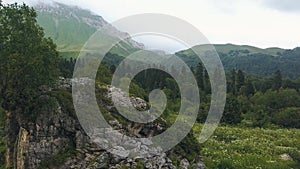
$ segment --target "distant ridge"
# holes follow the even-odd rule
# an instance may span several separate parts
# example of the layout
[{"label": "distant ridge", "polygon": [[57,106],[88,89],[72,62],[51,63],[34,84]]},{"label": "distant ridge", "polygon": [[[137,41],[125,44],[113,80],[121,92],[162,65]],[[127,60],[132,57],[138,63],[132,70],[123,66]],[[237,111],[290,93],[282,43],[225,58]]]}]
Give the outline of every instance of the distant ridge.
[{"label": "distant ridge", "polygon": [[[228,72],[234,69],[240,69],[249,75],[261,77],[269,77],[273,75],[276,70],[281,70],[283,77],[288,77],[294,79],[300,78],[300,48],[288,49],[274,48],[268,48],[264,49],[256,47],[245,45],[223,44],[217,44],[212,46],[214,46],[221,59],[223,65],[226,71]],[[199,58],[195,56],[194,52],[190,49],[188,49],[175,53],[180,57],[188,64],[194,67],[200,62],[201,62]],[[192,47],[192,49],[205,52],[207,49],[207,45],[199,45]]]},{"label": "distant ridge", "polygon": [[[88,10],[85,10],[75,6],[71,6],[54,2],[49,3],[39,3],[34,6],[38,13],[38,23],[44,28],[46,36],[51,37],[57,45],[59,50],[64,57],[77,57],[80,50],[85,43],[94,32],[109,23],[100,16],[94,14]],[[240,69],[249,75],[264,77],[271,77],[276,70],[281,70],[284,77],[295,79],[300,78],[300,48],[290,49],[283,49],[274,47],[264,49],[247,45],[223,44],[215,44],[214,46],[220,57],[226,71],[228,72],[234,69]],[[114,64],[119,63],[122,57],[144,48],[143,44],[140,44],[130,38],[120,43],[110,51],[109,63]],[[191,49],[188,49],[175,53],[179,56],[190,66],[195,67],[200,61],[193,53]],[[111,26],[109,30],[103,37],[108,39],[115,38],[119,39],[128,35],[127,33],[122,32]],[[199,45],[192,48],[195,49],[205,52],[207,45]],[[152,51],[154,55],[159,55],[156,57],[165,57],[164,53],[160,51]],[[166,55],[166,57],[170,57],[172,55]]]}]

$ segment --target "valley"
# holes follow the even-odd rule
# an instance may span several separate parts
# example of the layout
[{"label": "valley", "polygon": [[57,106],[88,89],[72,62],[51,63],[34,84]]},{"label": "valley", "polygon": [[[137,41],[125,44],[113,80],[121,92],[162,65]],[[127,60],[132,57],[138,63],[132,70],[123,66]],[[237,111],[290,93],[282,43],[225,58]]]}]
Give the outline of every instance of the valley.
[{"label": "valley", "polygon": [[[13,4],[8,5],[0,2],[0,169],[57,169],[81,168],[96,169],[100,168],[123,169],[127,168],[170,169],[180,168],[211,169],[238,169],[242,168],[281,169],[296,169],[300,166],[300,47],[285,49],[276,47],[262,48],[247,45],[225,44],[213,44],[224,67],[226,84],[217,88],[226,88],[226,102],[220,123],[212,136],[204,143],[200,143],[198,139],[211,107],[213,101],[211,78],[205,66],[193,50],[201,51],[204,57],[208,58],[212,56],[212,51],[207,50],[207,44],[199,45],[171,54],[146,49],[145,45],[130,38],[119,43],[106,53],[103,61],[95,72],[95,77],[88,76],[89,66],[96,64],[99,56],[94,53],[78,56],[86,42],[96,31],[107,25],[109,29],[100,34],[103,39],[107,41],[124,39],[128,34],[112,26],[101,16],[79,7],[56,2],[35,4],[32,8],[26,5]],[[163,113],[157,118],[147,123],[140,123],[128,119],[116,109],[118,104],[126,108],[132,105],[138,111],[144,111],[152,116],[151,99],[154,89],[159,89],[167,101]],[[162,148],[154,144],[151,139],[167,131],[176,121],[182,128],[193,127],[175,147],[163,153]],[[140,67],[147,66],[144,62],[158,66],[169,64],[170,71],[181,79],[189,79],[185,76],[186,68],[190,69],[195,81],[197,92],[192,88],[193,84],[188,82],[184,85],[190,87],[183,91],[174,77],[164,71],[152,68],[141,71],[131,80],[127,70],[134,72]],[[200,104],[194,124],[187,123],[188,116],[195,106],[187,97],[183,98],[181,92],[189,92],[189,96],[200,95]],[[97,108],[90,106],[93,97],[84,94],[85,90],[73,90],[76,85],[82,87],[93,86]],[[131,60],[134,64],[121,63],[124,69],[119,75],[114,74],[122,61],[133,52],[144,55]],[[94,122],[100,117],[92,116],[96,114],[96,109],[100,110],[109,128],[93,128]],[[169,144],[184,130],[174,129],[171,130],[176,133],[160,143]],[[188,67],[183,67],[173,64],[171,57],[179,57]],[[83,104],[84,111],[89,112],[79,117],[75,105]],[[109,136],[111,131],[136,139],[121,138]],[[80,78],[76,77],[76,65],[86,76]],[[219,74],[218,65],[211,75]],[[118,86],[111,85],[114,75]],[[88,127],[82,125],[82,118],[87,121]],[[181,107],[187,114],[180,117]],[[128,99],[123,90],[129,88]],[[144,156],[136,155],[144,151]],[[187,103],[182,108],[182,102]],[[92,131],[92,136],[86,131]],[[117,97],[112,97],[114,93]]]}]

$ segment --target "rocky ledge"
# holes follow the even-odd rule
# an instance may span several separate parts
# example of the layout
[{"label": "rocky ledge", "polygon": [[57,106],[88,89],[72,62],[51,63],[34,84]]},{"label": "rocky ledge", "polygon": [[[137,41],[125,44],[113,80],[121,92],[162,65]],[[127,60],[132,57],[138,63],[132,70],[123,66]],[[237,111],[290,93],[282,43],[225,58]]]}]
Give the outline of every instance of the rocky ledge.
[{"label": "rocky ledge", "polygon": [[[40,110],[34,120],[21,120],[16,117],[10,117],[8,121],[8,126],[11,130],[15,130],[16,135],[14,139],[12,135],[8,136],[8,140],[16,140],[9,147],[7,152],[14,152],[7,159],[7,166],[19,169],[52,168],[63,169],[73,168],[76,169],[86,168],[90,169],[107,168],[147,168],[152,169],[161,168],[165,169],[182,168],[189,168],[204,169],[205,167],[200,157],[195,157],[196,161],[189,161],[185,158],[178,156],[176,164],[171,159],[168,153],[163,153],[157,150],[150,156],[136,156],[132,158],[127,155],[126,147],[116,147],[111,151],[116,151],[119,153],[112,153],[98,146],[95,141],[86,135],[75,116],[64,108],[65,105],[60,102],[53,96],[43,95],[40,98],[45,104]],[[140,137],[139,133],[142,131],[149,133],[154,130],[158,130],[159,126],[154,125],[144,125],[137,130],[135,125],[124,126],[115,119],[108,122],[112,127],[120,132],[128,133],[133,136]],[[147,143],[139,142],[131,143],[127,145],[134,146],[138,152],[149,148]],[[132,98],[135,102],[137,106],[146,106],[145,102],[138,98]],[[119,156],[113,154],[121,154]],[[12,122],[17,121],[17,124]]]}]

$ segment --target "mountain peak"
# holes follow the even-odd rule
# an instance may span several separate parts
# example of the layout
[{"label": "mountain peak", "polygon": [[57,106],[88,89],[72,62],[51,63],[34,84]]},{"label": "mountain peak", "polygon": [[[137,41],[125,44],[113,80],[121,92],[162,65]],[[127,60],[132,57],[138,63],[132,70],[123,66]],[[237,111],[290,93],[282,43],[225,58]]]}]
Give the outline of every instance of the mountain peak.
[{"label": "mountain peak", "polygon": [[64,17],[66,19],[75,19],[79,21],[79,22],[83,22],[97,29],[101,28],[102,27],[107,24],[108,24],[102,17],[93,13],[89,10],[83,9],[77,6],[73,6],[60,3],[53,1],[51,1],[46,3],[44,2],[39,3],[34,6],[35,9],[40,13],[47,13],[56,16]]},{"label": "mountain peak", "polygon": [[106,29],[105,36],[113,37],[114,38],[125,39],[126,47],[120,46],[122,48],[143,48],[143,44],[137,42],[128,37],[128,33],[120,31],[111,25],[100,16],[94,13],[89,10],[83,9],[77,6],[68,5],[60,3],[54,1],[46,2],[42,1],[42,2],[35,4],[34,7],[37,11],[38,15],[38,21],[40,25],[44,28],[46,36],[51,37],[58,46],[59,51],[80,51],[81,48],[85,43],[97,30],[101,29],[105,26],[108,26],[108,29]]}]

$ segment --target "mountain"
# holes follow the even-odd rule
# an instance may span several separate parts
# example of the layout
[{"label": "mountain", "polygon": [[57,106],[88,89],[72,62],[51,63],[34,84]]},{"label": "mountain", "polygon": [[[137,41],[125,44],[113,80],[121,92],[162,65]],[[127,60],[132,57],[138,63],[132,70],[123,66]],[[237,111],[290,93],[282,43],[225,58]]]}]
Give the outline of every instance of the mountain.
[{"label": "mountain", "polygon": [[[269,77],[273,75],[276,70],[281,70],[283,77],[288,77],[294,79],[300,78],[300,48],[291,49],[271,48],[263,49],[251,46],[241,45],[243,46],[238,45],[228,44],[221,45],[221,44],[214,45],[216,50],[219,55],[223,65],[226,71],[228,72],[234,69],[240,69],[249,75],[261,77]],[[183,59],[188,65],[195,67],[201,61],[190,48],[176,53],[179,57]],[[194,50],[206,52],[208,45],[199,45],[192,48]]]},{"label": "mountain", "polygon": [[[105,25],[109,24],[109,30],[102,37],[106,39],[117,38],[119,39],[128,35],[128,34],[118,30],[112,26],[100,16],[96,15],[89,11],[75,6],[70,6],[54,2],[52,3],[41,3],[35,6],[38,13],[38,23],[44,28],[46,36],[51,37],[58,46],[58,50],[66,57],[77,57],[80,50],[90,36]],[[271,48],[264,49],[246,45],[222,44],[215,44],[214,46],[220,57],[226,71],[230,71],[233,69],[240,69],[249,75],[261,77],[269,77],[273,75],[276,70],[281,70],[283,77],[289,77],[293,79],[300,77],[300,48],[291,49]],[[123,57],[131,53],[144,48],[143,45],[130,39],[121,42],[112,49],[105,59],[106,62],[110,64],[118,64]],[[195,67],[200,61],[194,54],[191,49],[176,52],[176,54],[180,57],[190,66]],[[199,45],[192,48],[205,52],[207,45]],[[154,55],[158,54],[162,56],[164,53],[160,51],[152,51]]]},{"label": "mountain", "polygon": [[[78,53],[88,39],[99,29],[103,28],[104,25],[108,25],[109,28],[105,35],[104,33],[102,38],[109,39],[114,38],[120,39],[126,37],[128,34],[120,31],[115,28],[106,21],[101,17],[87,10],[85,10],[75,6],[71,6],[55,2],[49,3],[40,3],[34,6],[34,7],[38,14],[38,22],[43,28],[47,37],[51,37],[57,45],[59,50],[64,56],[69,57],[76,57]],[[116,53],[120,55],[125,55],[130,53],[140,48],[143,48],[143,44],[136,42],[131,39],[128,39],[118,44],[111,52]]]},{"label": "mountain", "polygon": [[243,45],[225,44],[214,44],[214,46],[219,53],[233,53],[234,51],[239,52],[239,53],[242,57],[244,53],[245,55],[250,54],[255,54],[259,53],[268,55],[272,55],[277,56],[279,51],[279,53],[284,51],[284,49],[277,48],[273,48],[263,49],[256,47],[247,45]]}]

